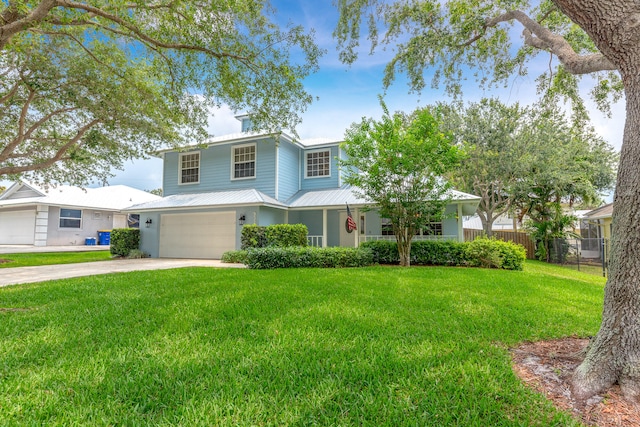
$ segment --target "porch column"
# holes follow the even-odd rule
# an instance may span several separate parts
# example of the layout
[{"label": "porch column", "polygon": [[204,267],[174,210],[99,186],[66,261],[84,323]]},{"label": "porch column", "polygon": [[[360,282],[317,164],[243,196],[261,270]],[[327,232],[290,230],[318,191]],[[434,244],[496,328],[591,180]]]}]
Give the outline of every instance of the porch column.
[{"label": "porch column", "polygon": [[361,230],[360,229],[362,224],[360,224],[360,216],[358,208],[356,208],[355,211],[355,216],[354,221],[355,221],[357,225],[357,229],[355,230],[354,237],[354,244],[356,248],[359,246],[360,234]]},{"label": "porch column", "polygon": [[326,208],[322,210],[323,214],[323,224],[322,243],[322,248],[327,247],[327,210]]},{"label": "porch column", "polygon": [[458,237],[458,241],[463,242],[464,242],[463,220],[462,211],[462,204],[458,202],[457,207],[457,221]]}]

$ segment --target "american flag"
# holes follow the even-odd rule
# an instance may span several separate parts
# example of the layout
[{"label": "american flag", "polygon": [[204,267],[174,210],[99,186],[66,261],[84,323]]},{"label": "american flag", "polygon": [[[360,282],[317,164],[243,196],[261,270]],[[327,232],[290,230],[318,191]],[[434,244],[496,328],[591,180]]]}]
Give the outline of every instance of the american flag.
[{"label": "american flag", "polygon": [[346,205],[347,211],[347,222],[346,226],[348,231],[350,232],[357,229],[356,223],[353,218],[350,210],[348,204]]}]

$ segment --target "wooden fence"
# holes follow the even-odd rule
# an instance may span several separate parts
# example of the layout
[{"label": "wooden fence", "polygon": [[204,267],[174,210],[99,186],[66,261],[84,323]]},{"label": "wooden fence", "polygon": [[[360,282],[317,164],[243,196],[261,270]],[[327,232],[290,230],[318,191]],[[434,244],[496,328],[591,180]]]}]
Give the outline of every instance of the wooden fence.
[{"label": "wooden fence", "polygon": [[[494,231],[493,236],[497,239],[507,241],[512,241],[525,247],[528,259],[536,259],[535,254],[535,246],[528,233],[508,231]],[[485,235],[482,230],[468,229],[464,229],[464,241],[471,241],[478,237]]]}]

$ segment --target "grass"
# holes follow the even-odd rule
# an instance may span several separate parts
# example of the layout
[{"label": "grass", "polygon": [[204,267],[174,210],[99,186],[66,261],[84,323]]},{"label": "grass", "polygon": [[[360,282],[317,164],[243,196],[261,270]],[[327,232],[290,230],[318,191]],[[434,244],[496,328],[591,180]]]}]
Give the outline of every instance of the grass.
[{"label": "grass", "polygon": [[579,423],[521,384],[511,370],[508,348],[523,341],[595,334],[599,323],[604,280],[598,277],[531,261],[522,272],[457,268],[420,268],[374,267],[361,269],[260,271],[198,268],[107,275],[0,288],[0,425],[110,425],[199,426],[224,425],[305,426],[309,425],[430,426],[571,426]]},{"label": "grass", "polygon": [[87,262],[110,260],[112,255],[107,251],[67,252],[55,252],[0,254],[0,268],[7,268],[31,266],[53,265],[58,264],[80,263]]}]

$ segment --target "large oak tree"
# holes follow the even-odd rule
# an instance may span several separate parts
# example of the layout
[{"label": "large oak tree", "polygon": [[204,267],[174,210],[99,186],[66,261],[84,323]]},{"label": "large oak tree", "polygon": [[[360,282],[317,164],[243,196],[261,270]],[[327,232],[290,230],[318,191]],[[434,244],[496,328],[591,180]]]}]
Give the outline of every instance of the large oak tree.
[{"label": "large oak tree", "polygon": [[[576,398],[586,398],[618,382],[627,397],[638,400],[640,396],[640,229],[640,145],[640,3],[636,0],[543,0],[539,2],[526,1],[450,0],[446,1],[424,0],[385,2],[373,0],[337,0],[341,16],[335,33],[342,47],[342,58],[348,62],[355,61],[362,23],[367,27],[374,49],[378,43],[392,44],[396,51],[386,70],[385,84],[390,84],[396,72],[406,72],[413,88],[419,90],[425,88],[424,69],[433,68],[435,82],[443,81],[449,90],[455,92],[466,71],[473,69],[480,80],[504,81],[515,74],[527,72],[527,61],[538,55],[548,55],[550,66],[538,81],[546,96],[564,94],[573,100],[576,113],[584,112],[577,90],[580,76],[591,75],[596,83],[593,95],[600,106],[606,107],[611,92],[618,97],[622,90],[626,98],[626,119],[615,193],[610,271],[605,291],[602,326],[591,344],[585,359],[573,376],[573,391]],[[513,27],[521,30],[521,38],[511,37]],[[513,42],[521,44],[517,50]]]},{"label": "large oak tree", "polygon": [[124,160],[140,157],[162,145],[178,145],[201,142],[207,135],[207,118],[212,107],[227,103],[233,110],[251,111],[254,128],[268,130],[293,129],[311,98],[302,85],[303,78],[316,69],[320,51],[315,45],[312,34],[297,26],[282,28],[273,23],[274,12],[266,0],[247,0],[232,2],[209,0],[190,1],[182,0],[8,0],[0,3],[0,177],[9,179],[25,175],[45,181],[63,181],[82,184],[97,178],[105,181],[113,167],[121,166]]}]

